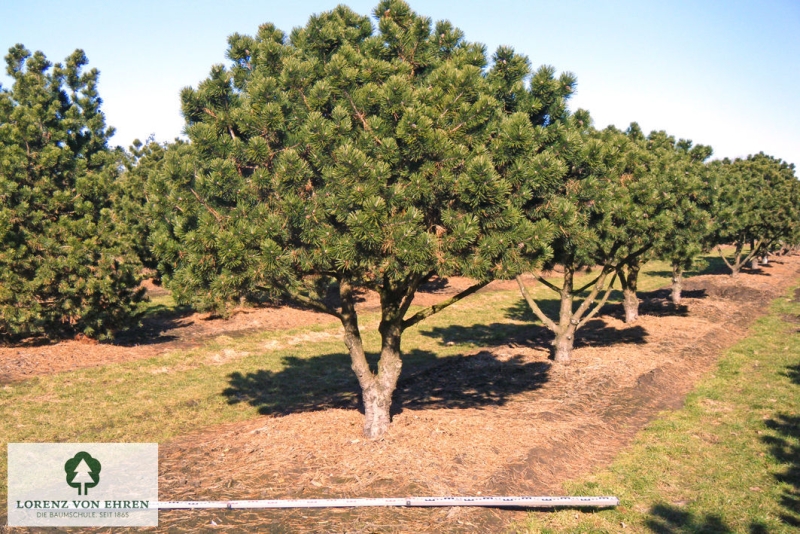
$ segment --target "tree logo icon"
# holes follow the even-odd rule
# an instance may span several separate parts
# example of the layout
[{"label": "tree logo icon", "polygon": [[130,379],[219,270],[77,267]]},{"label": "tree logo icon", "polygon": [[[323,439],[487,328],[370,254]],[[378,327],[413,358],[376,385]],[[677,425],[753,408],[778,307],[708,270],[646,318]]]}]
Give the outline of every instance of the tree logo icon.
[{"label": "tree logo icon", "polygon": [[89,488],[95,487],[99,482],[100,478],[101,464],[87,452],[81,451],[72,458],[67,461],[64,466],[67,484],[71,487],[78,488],[78,495],[86,495]]}]

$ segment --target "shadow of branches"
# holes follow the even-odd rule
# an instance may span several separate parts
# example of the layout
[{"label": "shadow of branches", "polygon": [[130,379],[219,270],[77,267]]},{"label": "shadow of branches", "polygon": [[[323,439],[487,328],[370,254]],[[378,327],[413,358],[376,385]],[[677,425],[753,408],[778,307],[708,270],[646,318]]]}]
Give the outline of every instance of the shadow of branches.
[{"label": "shadow of branches", "polygon": [[[527,324],[502,323],[463,325],[452,325],[445,327],[436,327],[419,332],[425,336],[438,339],[443,343],[470,343],[484,347],[492,347],[513,344],[531,344],[549,347],[554,337],[553,333],[541,324],[531,311],[525,301],[521,299],[505,310],[505,316],[511,320],[523,322]],[[584,325],[576,334],[575,347],[587,346],[604,347],[620,344],[644,344],[648,335],[646,329],[639,325],[620,328],[607,326],[603,320],[595,318]],[[556,315],[560,302],[555,299],[543,299],[539,305],[545,313]]]},{"label": "shadow of branches", "polygon": [[[783,522],[793,527],[800,528],[800,416],[793,414],[777,414],[776,416],[766,421],[766,426],[775,432],[775,435],[766,435],[762,437],[762,441],[769,446],[769,453],[784,466],[784,470],[775,475],[776,480],[784,484],[785,488],[781,500],[781,504],[784,510],[780,517]],[[795,385],[800,385],[800,364],[787,367],[785,374]]]},{"label": "shadow of branches", "polygon": [[[404,355],[404,369],[394,397],[393,414],[400,413],[403,408],[466,408],[505,404],[514,395],[539,388],[547,381],[550,365],[545,362],[524,362],[520,356],[501,361],[486,351],[473,356],[462,355],[438,358],[431,351],[413,350]],[[358,383],[350,368],[349,355],[342,353],[333,353],[311,358],[287,357],[283,360],[284,368],[278,371],[262,370],[246,373],[234,372],[228,376],[229,386],[221,392],[230,404],[245,402],[256,408],[260,414],[286,414],[336,408],[349,408],[363,410]],[[375,366],[377,355],[370,354],[371,366]]]}]

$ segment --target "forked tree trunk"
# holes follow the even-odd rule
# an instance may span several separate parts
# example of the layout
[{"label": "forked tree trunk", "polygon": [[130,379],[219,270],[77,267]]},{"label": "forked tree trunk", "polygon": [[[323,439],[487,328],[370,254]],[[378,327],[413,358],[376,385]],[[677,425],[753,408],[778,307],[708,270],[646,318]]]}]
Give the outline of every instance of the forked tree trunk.
[{"label": "forked tree trunk", "polygon": [[680,305],[682,296],[682,284],[683,278],[682,276],[683,270],[681,266],[678,262],[673,262],[672,267],[672,277],[671,300],[674,305]]},{"label": "forked tree trunk", "polygon": [[[600,301],[592,308],[596,298],[604,289],[604,284],[608,274],[614,270],[610,267],[605,267],[597,278],[582,288],[575,290],[574,285],[574,268],[572,262],[567,262],[564,266],[564,279],[563,286],[559,288],[548,282],[540,276],[535,276],[538,280],[551,289],[559,293],[560,301],[560,307],[558,323],[545,315],[528,292],[520,276],[516,278],[521,292],[533,312],[548,329],[556,335],[552,343],[552,356],[554,361],[560,363],[566,363],[570,361],[577,331],[588,321],[597,314],[606,302],[611,292],[615,278],[613,278]],[[574,295],[594,285],[589,295],[584,300],[577,309],[573,311]]]},{"label": "forked tree trunk", "polygon": [[735,254],[733,263],[729,262],[720,245],[718,249],[720,256],[731,271],[730,275],[733,279],[737,277],[743,264],[746,263],[746,258],[742,259],[743,244],[741,241],[736,243]]},{"label": "forked tree trunk", "polygon": [[381,332],[382,338],[382,348],[378,365],[378,373],[374,377],[370,384],[363,388],[362,394],[365,413],[364,432],[365,437],[373,439],[381,436],[387,431],[391,420],[391,408],[393,395],[402,369],[402,361],[400,351],[401,327],[397,324],[387,325],[387,332]]},{"label": "forked tree trunk", "polygon": [[385,312],[379,328],[382,340],[382,345],[377,374],[371,371],[365,355],[355,310],[352,288],[346,280],[340,280],[340,294],[342,302],[341,321],[345,331],[344,340],[351,357],[351,366],[360,384],[365,414],[363,433],[368,438],[377,438],[384,434],[388,428],[391,420],[390,413],[392,398],[402,367],[400,344],[402,329],[402,320],[394,317],[387,321]]},{"label": "forked tree trunk", "polygon": [[636,294],[638,285],[638,277],[640,265],[636,260],[627,267],[627,275],[623,271],[624,268],[620,270],[619,274],[623,290],[623,304],[625,315],[625,323],[631,323],[637,320],[639,316],[639,300]]},{"label": "forked tree trunk", "polygon": [[377,372],[371,370],[365,355],[354,304],[353,288],[347,279],[339,279],[340,296],[342,304],[341,313],[336,314],[340,319],[345,330],[344,340],[351,358],[351,365],[361,387],[365,416],[363,432],[366,437],[373,439],[382,436],[390,426],[392,400],[402,368],[401,347],[402,332],[409,327],[474,293],[487,284],[489,280],[479,282],[444,301],[424,309],[407,319],[404,318],[419,285],[432,275],[418,277],[411,281],[408,285],[391,289],[384,289],[381,293],[381,307],[382,315],[379,327],[382,342]]}]

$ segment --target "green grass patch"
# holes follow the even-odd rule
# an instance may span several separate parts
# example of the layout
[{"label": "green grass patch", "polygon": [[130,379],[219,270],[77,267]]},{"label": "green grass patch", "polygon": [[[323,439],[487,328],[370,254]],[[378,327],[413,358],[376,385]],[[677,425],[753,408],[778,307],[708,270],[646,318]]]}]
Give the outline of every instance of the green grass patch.
[{"label": "green grass patch", "polygon": [[526,523],[518,527],[518,531],[544,533],[569,532],[743,533],[797,532],[800,527],[800,337],[797,324],[786,319],[800,316],[800,305],[788,297],[773,302],[769,315],[756,322],[747,338],[725,353],[714,372],[705,378],[689,396],[684,409],[666,414],[653,422],[638,435],[634,445],[620,455],[611,467],[585,479],[565,485],[566,493],[576,495],[616,495],[622,501],[618,509],[592,512],[561,511],[553,513],[531,513]]}]

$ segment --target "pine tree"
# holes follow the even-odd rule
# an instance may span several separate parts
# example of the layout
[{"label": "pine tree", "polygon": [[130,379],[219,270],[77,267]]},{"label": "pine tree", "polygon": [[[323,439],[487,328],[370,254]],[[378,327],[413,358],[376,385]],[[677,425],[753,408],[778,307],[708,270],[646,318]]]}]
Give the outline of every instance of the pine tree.
[{"label": "pine tree", "polygon": [[[186,88],[181,95],[190,143],[172,146],[148,186],[148,197],[158,221],[151,238],[165,272],[164,279],[179,300],[222,311],[232,302],[285,298],[338,317],[344,328],[344,340],[363,394],[366,437],[378,437],[388,429],[393,392],[402,368],[401,339],[404,330],[483,287],[493,277],[532,268],[546,253],[547,222],[529,222],[511,201],[514,161],[495,161],[492,146],[513,159],[513,143],[534,136],[531,125],[506,112],[497,97],[498,86],[484,70],[488,62],[483,46],[465,41],[462,32],[446,21],[433,24],[400,1],[386,0],[374,9],[377,26],[343,6],[316,16],[288,37],[269,23],[261,26],[256,37],[231,35],[228,52],[233,67],[216,66],[197,89]],[[381,301],[380,354],[376,370],[368,364],[355,309],[356,294],[366,289],[377,291]],[[409,316],[408,311],[418,287],[433,277],[457,274],[473,277],[476,284],[444,302]]]},{"label": "pine tree", "polygon": [[627,131],[627,135],[639,144],[636,162],[641,177],[636,181],[646,187],[640,190],[644,194],[630,200],[636,204],[649,206],[651,211],[643,213],[642,220],[636,221],[629,238],[635,249],[643,251],[620,265],[617,271],[623,290],[623,304],[626,324],[638,319],[639,300],[637,294],[639,272],[646,262],[658,256],[669,256],[673,267],[673,299],[679,299],[682,269],[691,265],[694,255],[700,252],[700,243],[706,238],[710,225],[710,207],[708,173],[701,162],[711,155],[711,149],[702,145],[692,147],[691,141],[675,139],[663,131],[653,131],[645,138],[635,122]]},{"label": "pine tree", "polygon": [[671,193],[678,201],[673,210],[673,223],[661,240],[654,255],[659,258],[670,262],[672,270],[671,300],[676,306],[681,303],[683,272],[694,265],[698,255],[707,249],[707,242],[713,230],[712,211],[717,195],[716,177],[706,162],[713,152],[710,146],[695,145],[689,140],[675,140],[663,133],[660,137],[667,154],[673,157],[673,171],[670,175]]},{"label": "pine tree", "polygon": [[0,92],[0,337],[11,339],[32,335],[62,336],[80,333],[93,337],[107,337],[117,328],[129,323],[143,294],[138,288],[140,265],[128,244],[128,233],[115,212],[111,199],[122,155],[109,149],[106,142],[114,130],[106,127],[97,90],[97,70],[83,71],[88,59],[78,49],[62,64],[51,65],[40,51],[32,54],[21,45],[15,45],[6,57],[7,72],[14,82],[11,89]]},{"label": "pine tree", "polygon": [[[675,222],[674,208],[681,198],[674,190],[676,183],[667,176],[675,170],[655,147],[656,133],[649,141],[634,122],[626,133],[610,127],[598,132],[591,128],[589,114],[580,110],[556,127],[547,127],[550,134],[558,137],[542,151],[538,160],[542,164],[536,172],[548,176],[549,187],[542,188],[526,202],[527,215],[531,221],[549,221],[556,229],[550,244],[554,254],[544,266],[544,270],[564,269],[561,287],[549,281],[540,273],[534,275],[538,281],[559,295],[560,307],[556,320],[547,316],[528,292],[521,278],[517,277],[521,292],[536,316],[554,334],[553,357],[558,362],[569,362],[577,332],[598,313],[607,300],[617,277],[623,278],[624,303],[632,321],[638,306],[636,290],[639,269],[649,253],[666,238]],[[575,286],[575,275],[579,270],[596,266],[600,272],[581,287]],[[655,145],[648,150],[648,142]]]},{"label": "pine tree", "polygon": [[[738,158],[733,161],[727,159],[712,163],[713,169],[718,173],[719,187],[719,200],[714,209],[715,230],[712,241],[718,248],[720,255],[735,277],[746,263],[753,261],[783,240],[795,235],[800,215],[800,188],[792,165],[761,152],[743,159]],[[733,258],[729,261],[721,248],[722,244],[733,244],[735,249]],[[749,244],[749,252],[743,252]]]}]

